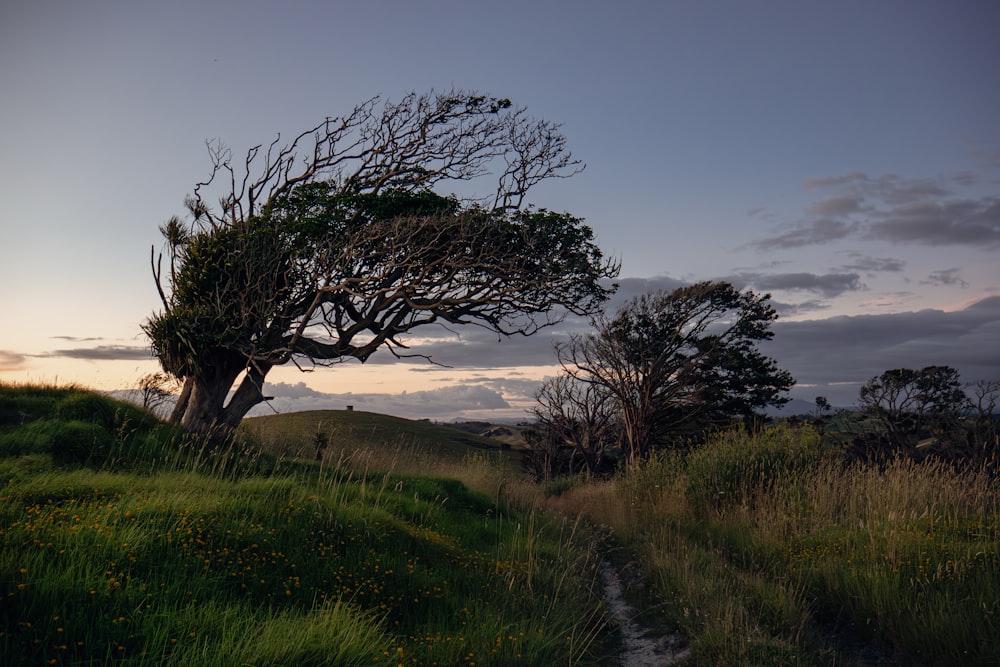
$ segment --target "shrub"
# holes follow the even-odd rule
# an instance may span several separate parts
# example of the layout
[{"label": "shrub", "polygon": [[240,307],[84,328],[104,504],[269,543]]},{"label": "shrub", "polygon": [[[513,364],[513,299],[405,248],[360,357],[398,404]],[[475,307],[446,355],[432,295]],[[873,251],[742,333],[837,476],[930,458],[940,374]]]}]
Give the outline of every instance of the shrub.
[{"label": "shrub", "polygon": [[820,461],[820,436],[813,428],[806,426],[794,428],[781,425],[754,435],[743,430],[721,434],[689,454],[687,461],[687,497],[692,506],[701,513],[711,510],[722,511],[728,508],[752,505],[758,495],[767,491],[777,482],[815,466]]},{"label": "shrub", "polygon": [[55,463],[91,463],[100,464],[105,460],[110,452],[114,442],[114,437],[108,430],[98,424],[88,423],[80,421],[67,421],[65,422],[56,422],[50,445],[50,452]]},{"label": "shrub", "polygon": [[114,443],[114,435],[102,426],[77,420],[68,421],[38,420],[16,430],[0,435],[0,456],[15,456],[35,454],[48,454],[52,456],[53,461],[60,464],[75,463],[86,463],[99,464],[105,460],[110,452]]},{"label": "shrub", "polygon": [[76,392],[71,394],[58,403],[54,412],[54,416],[65,421],[79,421],[99,425],[112,430],[115,426],[115,409],[109,400],[95,394],[86,392]]}]

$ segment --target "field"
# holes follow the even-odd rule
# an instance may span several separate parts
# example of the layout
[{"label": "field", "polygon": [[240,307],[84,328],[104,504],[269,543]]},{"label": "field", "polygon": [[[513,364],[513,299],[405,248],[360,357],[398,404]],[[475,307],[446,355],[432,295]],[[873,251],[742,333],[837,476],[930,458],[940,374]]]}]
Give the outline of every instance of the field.
[{"label": "field", "polygon": [[614,665],[621,648],[602,593],[601,563],[613,563],[650,634],[675,634],[686,647],[684,665],[1000,665],[1000,487],[986,473],[898,460],[882,466],[846,465],[820,436],[808,428],[779,427],[760,434],[730,432],[685,455],[664,453],[629,474],[606,479],[565,478],[537,485],[518,471],[517,450],[457,429],[360,412],[329,411],[248,419],[242,436],[226,448],[189,438],[138,409],[76,388],[0,387],[0,664],[301,665]]},{"label": "field", "polygon": [[685,457],[665,455],[650,462],[631,477],[569,487],[553,504],[564,512],[584,512],[612,532],[647,576],[649,603],[657,617],[673,623],[688,637],[695,664],[723,665],[991,665],[1000,664],[1000,486],[996,477],[937,464],[896,460],[883,466],[847,465],[823,447],[821,437],[807,428],[776,428],[754,437],[740,432],[725,434]]},{"label": "field", "polygon": [[[595,542],[572,521],[511,510],[501,498],[471,490],[457,479],[439,475],[417,477],[376,468],[373,458],[336,463],[284,459],[254,450],[245,441],[223,450],[189,439],[132,408],[78,390],[2,388],[0,413],[5,424],[0,435],[0,622],[0,663],[5,665],[76,664],[239,665],[405,665],[601,664],[610,649],[603,627],[603,607],[595,584]],[[510,468],[501,451],[478,447],[442,455],[440,467],[464,465],[495,491]],[[81,404],[93,418],[82,421]]]}]

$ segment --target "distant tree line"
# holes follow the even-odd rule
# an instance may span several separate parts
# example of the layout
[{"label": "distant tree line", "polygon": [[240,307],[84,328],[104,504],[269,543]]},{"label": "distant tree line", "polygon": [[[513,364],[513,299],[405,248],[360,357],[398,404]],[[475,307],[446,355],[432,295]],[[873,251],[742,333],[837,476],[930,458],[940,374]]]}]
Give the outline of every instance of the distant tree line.
[{"label": "distant tree line", "polygon": [[998,440],[1000,436],[1000,416],[997,411],[1000,394],[1000,380],[962,383],[958,369],[936,364],[919,369],[900,368],[890,370],[870,379],[860,388],[858,401],[859,417],[850,449],[850,457],[870,460],[896,456],[904,456],[920,460],[933,458],[997,466]]},{"label": "distant tree line", "polygon": [[[528,467],[538,480],[565,474],[600,474],[637,465],[658,449],[678,449],[697,444],[714,431],[742,424],[754,429],[764,422],[763,409],[784,404],[795,379],[757,349],[757,343],[772,338],[771,324],[777,317],[766,296],[738,290],[727,282],[703,282],[671,291],[649,292],[626,303],[617,313],[593,316],[591,333],[574,335],[554,350],[563,372],[543,382],[535,394],[534,427],[525,433]],[[1000,381],[962,382],[958,371],[948,366],[930,366],[917,370],[904,368],[889,370],[867,381],[860,389],[856,410],[834,410],[825,396],[818,396],[811,421],[832,444],[842,445],[846,461],[876,461],[903,455],[918,460],[930,458],[996,467],[1000,445]]]}]

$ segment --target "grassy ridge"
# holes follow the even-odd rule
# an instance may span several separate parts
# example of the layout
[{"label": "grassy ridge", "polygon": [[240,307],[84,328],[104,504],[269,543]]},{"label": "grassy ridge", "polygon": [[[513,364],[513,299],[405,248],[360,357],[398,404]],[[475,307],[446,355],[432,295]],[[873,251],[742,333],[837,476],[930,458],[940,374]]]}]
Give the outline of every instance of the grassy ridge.
[{"label": "grassy ridge", "polygon": [[[576,524],[512,510],[495,497],[473,491],[455,479],[390,473],[356,457],[344,464],[292,461],[260,454],[237,466],[240,452],[220,451],[152,421],[137,429],[133,408],[89,394],[96,419],[66,419],[65,404],[83,392],[2,387],[0,407],[8,418],[0,428],[0,659],[3,665],[72,664],[197,665],[414,665],[601,664],[608,648],[601,642],[602,604],[594,588],[595,545]],[[100,455],[58,456],[67,444],[60,427],[73,422],[91,425],[92,442],[108,444]],[[481,456],[465,464],[496,489],[510,469]]]},{"label": "grassy ridge", "polygon": [[294,458],[313,459],[316,453],[315,438],[318,433],[325,437],[326,447],[322,453],[326,459],[335,462],[350,456],[366,455],[385,464],[402,452],[406,461],[394,461],[412,471],[427,470],[425,464],[460,464],[473,452],[490,456],[516,470],[520,468],[520,457],[518,453],[490,438],[427,422],[409,420],[381,414],[352,410],[314,410],[245,419],[240,429],[254,437],[269,453]]}]

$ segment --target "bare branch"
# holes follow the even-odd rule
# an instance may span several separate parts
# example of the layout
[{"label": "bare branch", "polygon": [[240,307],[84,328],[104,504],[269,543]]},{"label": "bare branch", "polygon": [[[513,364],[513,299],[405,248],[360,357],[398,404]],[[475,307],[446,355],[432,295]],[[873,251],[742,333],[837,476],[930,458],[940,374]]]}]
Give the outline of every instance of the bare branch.
[{"label": "bare branch", "polygon": [[[272,142],[251,147],[240,162],[220,140],[207,142],[211,171],[186,200],[193,228],[186,243],[171,245],[170,293],[162,288],[160,266],[152,266],[166,311],[144,325],[165,368],[179,377],[192,377],[191,402],[183,421],[204,431],[207,413],[231,425],[235,413],[261,399],[260,385],[271,367],[290,362],[305,367],[330,364],[349,357],[365,360],[382,347],[398,358],[429,357],[408,350],[401,336],[425,324],[474,325],[505,335],[530,335],[570,313],[587,316],[596,312],[612,290],[601,281],[617,274],[618,262],[603,259],[589,228],[570,215],[521,208],[530,189],[544,179],[570,176],[582,167],[568,153],[558,125],[533,119],[505,99],[454,90],[447,93],[409,94],[395,104],[374,96],[343,116],[330,117],[285,141],[279,134]],[[432,193],[432,188],[446,182],[470,180],[493,173],[499,177],[492,209]],[[222,405],[240,372],[254,379],[242,381],[228,407]]]}]

